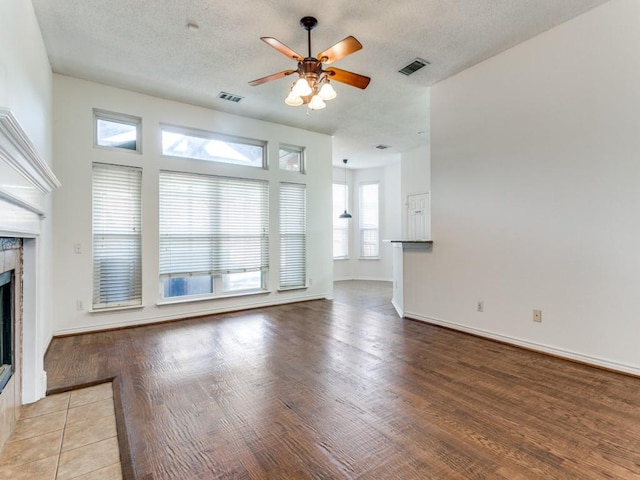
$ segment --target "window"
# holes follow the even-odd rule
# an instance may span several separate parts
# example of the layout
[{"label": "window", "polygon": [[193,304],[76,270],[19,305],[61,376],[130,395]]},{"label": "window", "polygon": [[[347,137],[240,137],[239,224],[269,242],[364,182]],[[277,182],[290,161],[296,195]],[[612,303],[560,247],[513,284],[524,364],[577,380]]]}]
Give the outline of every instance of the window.
[{"label": "window", "polygon": [[280,183],[280,289],[297,288],[306,286],[306,186],[301,184]]},{"label": "window", "polygon": [[348,258],[349,252],[349,223],[348,219],[338,217],[347,209],[348,201],[348,186],[344,184],[333,184],[333,259],[344,259]]},{"label": "window", "polygon": [[162,151],[163,155],[210,161],[251,167],[262,168],[266,167],[265,142],[221,135],[206,131],[166,125],[161,125],[162,135]]},{"label": "window", "polygon": [[95,163],[93,167],[93,309],[139,305],[142,305],[141,280],[141,187],[142,169]]},{"label": "window", "polygon": [[360,184],[359,199],[359,216],[360,238],[360,258],[379,258],[379,226],[378,183]]},{"label": "window", "polygon": [[279,150],[279,168],[283,170],[300,172],[304,172],[304,148],[291,146],[281,146]]},{"label": "window", "polygon": [[140,154],[141,150],[141,118],[137,117],[94,109],[94,142],[96,146],[134,151]]},{"label": "window", "polygon": [[268,183],[263,181],[186,173],[162,171],[160,175],[160,275],[161,289],[164,297],[215,297],[266,290],[266,275],[268,271]]}]

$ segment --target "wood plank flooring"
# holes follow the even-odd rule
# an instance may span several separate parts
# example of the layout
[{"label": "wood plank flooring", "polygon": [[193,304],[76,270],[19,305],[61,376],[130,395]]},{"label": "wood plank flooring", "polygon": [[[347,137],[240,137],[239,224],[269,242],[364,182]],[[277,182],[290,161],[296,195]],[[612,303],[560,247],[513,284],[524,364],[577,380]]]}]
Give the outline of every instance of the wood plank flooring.
[{"label": "wood plank flooring", "polygon": [[587,367],[430,325],[398,318],[389,304],[391,289],[387,282],[337,282],[334,301],[314,301],[137,328],[54,339],[44,361],[52,390],[116,376],[131,455],[133,478],[147,480],[244,479],[640,479],[640,379]]}]

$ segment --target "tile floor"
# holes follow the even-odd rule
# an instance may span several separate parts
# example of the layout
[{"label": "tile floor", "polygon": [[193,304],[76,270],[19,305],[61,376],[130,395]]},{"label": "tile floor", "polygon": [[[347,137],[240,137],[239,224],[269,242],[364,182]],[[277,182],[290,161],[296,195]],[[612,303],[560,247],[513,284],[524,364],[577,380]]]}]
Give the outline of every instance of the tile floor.
[{"label": "tile floor", "polygon": [[112,383],[109,383],[49,396],[35,403],[23,406],[20,418],[8,442],[0,454],[0,479],[25,480],[122,480],[118,443],[117,442]]}]

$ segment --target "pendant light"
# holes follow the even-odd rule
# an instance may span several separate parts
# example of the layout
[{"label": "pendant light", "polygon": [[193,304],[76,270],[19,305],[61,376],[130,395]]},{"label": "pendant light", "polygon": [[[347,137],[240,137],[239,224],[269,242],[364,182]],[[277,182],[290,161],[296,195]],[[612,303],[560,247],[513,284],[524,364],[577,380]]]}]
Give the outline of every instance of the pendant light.
[{"label": "pendant light", "polygon": [[344,192],[345,190],[345,209],[343,213],[339,215],[339,218],[344,219],[348,219],[352,218],[352,215],[347,212],[347,201],[348,197],[347,195],[348,191],[347,184],[347,165],[348,159],[343,159],[344,167],[345,187]]}]

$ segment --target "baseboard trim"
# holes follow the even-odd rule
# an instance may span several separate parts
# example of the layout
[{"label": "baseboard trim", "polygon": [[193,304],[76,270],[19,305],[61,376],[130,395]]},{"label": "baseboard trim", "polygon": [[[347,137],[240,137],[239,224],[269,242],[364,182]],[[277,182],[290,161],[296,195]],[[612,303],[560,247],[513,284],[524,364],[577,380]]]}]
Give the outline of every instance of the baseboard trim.
[{"label": "baseboard trim", "polygon": [[294,300],[288,300],[264,302],[257,302],[240,306],[216,308],[208,308],[197,311],[175,315],[161,315],[128,321],[108,323],[98,323],[76,328],[66,328],[54,330],[53,334],[53,338],[57,338],[113,330],[131,328],[162,323],[180,321],[193,318],[257,309],[293,303],[298,303],[316,300],[323,300],[329,297],[325,294],[311,295],[303,297],[299,297]]},{"label": "baseboard trim", "polygon": [[403,310],[397,303],[395,299],[392,299],[391,304],[392,302],[392,305],[398,314],[401,318],[405,317],[404,311]]},{"label": "baseboard trim", "polygon": [[546,345],[517,338],[444,320],[405,311],[403,316],[406,318],[419,321],[444,327],[481,337],[516,346],[529,350],[550,355],[556,357],[599,368],[625,374],[631,375],[635,377],[640,377],[640,368],[612,361]]}]

